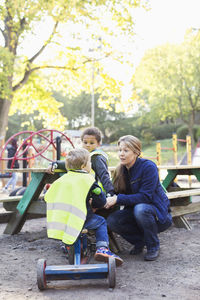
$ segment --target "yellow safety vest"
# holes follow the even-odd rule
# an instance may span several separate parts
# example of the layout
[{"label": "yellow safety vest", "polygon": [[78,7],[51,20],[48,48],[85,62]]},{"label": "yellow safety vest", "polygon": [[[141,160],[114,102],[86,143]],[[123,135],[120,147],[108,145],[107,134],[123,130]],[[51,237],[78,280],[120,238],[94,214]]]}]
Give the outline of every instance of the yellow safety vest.
[{"label": "yellow safety vest", "polygon": [[49,238],[61,240],[68,245],[72,245],[77,239],[84,225],[87,213],[86,203],[86,199],[89,191],[91,187],[95,180],[94,180],[93,176],[87,173],[68,171],[68,173],[64,175],[55,181],[48,190],[44,197],[47,204],[47,234]]},{"label": "yellow safety vest", "polygon": [[96,149],[91,152],[90,153],[91,156],[101,154],[99,155],[103,155],[106,159],[108,164],[108,156],[107,155],[103,150],[99,149]]}]

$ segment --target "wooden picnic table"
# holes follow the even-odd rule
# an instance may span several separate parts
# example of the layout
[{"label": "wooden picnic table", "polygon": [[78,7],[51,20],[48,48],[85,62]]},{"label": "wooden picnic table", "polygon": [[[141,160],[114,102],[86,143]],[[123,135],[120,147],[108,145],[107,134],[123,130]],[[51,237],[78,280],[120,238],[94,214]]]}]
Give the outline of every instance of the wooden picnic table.
[{"label": "wooden picnic table", "polygon": [[167,170],[167,175],[162,182],[162,183],[166,189],[168,188],[171,183],[175,180],[178,175],[194,175],[200,183],[200,164],[199,166],[189,165],[173,165],[175,166],[168,165],[164,166],[158,166],[158,170],[165,169]]},{"label": "wooden picnic table", "polygon": [[[171,206],[174,224],[178,227],[182,227],[187,229],[191,229],[190,224],[184,216],[188,214],[194,213],[200,211],[200,201],[198,202],[192,203],[191,196],[200,196],[200,188],[174,188],[174,192],[172,187],[170,190],[170,186],[175,179],[177,179],[177,175],[187,175],[189,176],[194,175],[200,183],[200,166],[190,165],[170,165],[166,166],[158,166],[158,170],[166,169],[167,173],[166,177],[162,181],[163,186],[169,191],[167,194],[171,202]],[[185,200],[187,196],[187,202]]]},{"label": "wooden picnic table", "polygon": [[[45,215],[46,211],[46,203],[40,200],[41,194],[44,188],[47,183],[52,183],[66,172],[63,170],[56,170],[55,174],[50,174],[46,173],[46,169],[38,168],[34,168],[32,169],[17,169],[17,172],[31,172],[32,178],[24,194],[19,200],[19,201],[16,205],[15,210],[12,215],[5,229],[4,234],[15,234],[19,232],[23,226],[29,213],[34,213],[38,214]],[[200,180],[200,166],[178,165],[176,166],[158,166],[158,169],[167,169],[167,175],[163,181],[163,186],[167,189],[172,182],[173,182],[177,175],[195,175],[199,182]],[[188,203],[188,211],[185,206],[183,207],[180,202],[180,206],[172,207],[172,215],[174,215],[174,223],[179,227],[184,227],[190,230],[190,225],[184,217],[184,215],[194,212],[200,211],[200,202],[198,203]],[[185,191],[182,190],[174,192],[167,192],[167,196],[171,199],[179,199],[190,196],[195,195],[200,195],[200,189],[190,189]],[[16,172],[16,168],[15,170],[5,170],[7,171]],[[110,168],[111,173],[114,168]],[[4,204],[6,205],[6,200]]]}]

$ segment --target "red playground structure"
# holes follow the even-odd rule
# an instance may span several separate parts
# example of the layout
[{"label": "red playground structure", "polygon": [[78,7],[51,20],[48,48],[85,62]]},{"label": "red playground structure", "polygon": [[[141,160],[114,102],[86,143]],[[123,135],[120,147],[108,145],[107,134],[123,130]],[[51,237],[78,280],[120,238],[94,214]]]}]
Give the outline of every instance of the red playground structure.
[{"label": "red playground structure", "polygon": [[[74,148],[72,141],[68,138],[66,134],[58,130],[52,129],[42,129],[36,132],[30,131],[22,131],[11,136],[5,143],[0,150],[1,178],[9,177],[8,174],[4,174],[5,166],[5,161],[12,160],[11,167],[12,169],[16,160],[21,161],[22,168],[32,167],[34,160],[38,158],[43,159],[50,162],[60,159],[62,154],[61,149],[61,144],[65,144],[65,148],[69,150]],[[7,146],[11,143],[13,139],[17,140],[18,145],[19,145],[17,150],[14,156],[8,158],[6,154]],[[24,176],[23,181],[23,186],[27,186],[26,180],[27,176]],[[52,154],[50,158],[49,155],[50,151]],[[66,154],[66,149],[64,150],[65,154]],[[26,175],[25,173],[22,175]]]}]

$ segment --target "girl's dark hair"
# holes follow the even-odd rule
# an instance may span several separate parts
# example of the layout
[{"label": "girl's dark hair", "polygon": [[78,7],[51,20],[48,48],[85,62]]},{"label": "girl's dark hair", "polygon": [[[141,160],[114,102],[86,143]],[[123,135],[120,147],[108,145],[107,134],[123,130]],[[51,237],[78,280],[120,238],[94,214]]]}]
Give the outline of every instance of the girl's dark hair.
[{"label": "girl's dark hair", "polygon": [[90,128],[86,128],[83,132],[81,136],[81,138],[82,142],[85,135],[90,135],[95,136],[96,139],[98,143],[100,143],[102,139],[102,135],[100,130],[96,127],[88,127]]}]

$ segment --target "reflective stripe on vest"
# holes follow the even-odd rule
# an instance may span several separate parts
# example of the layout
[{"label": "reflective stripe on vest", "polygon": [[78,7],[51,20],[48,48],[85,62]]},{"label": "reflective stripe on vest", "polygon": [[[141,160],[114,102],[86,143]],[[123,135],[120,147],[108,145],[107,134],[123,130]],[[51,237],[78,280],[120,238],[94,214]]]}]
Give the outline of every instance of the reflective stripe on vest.
[{"label": "reflective stripe on vest", "polygon": [[82,210],[78,209],[80,208],[75,207],[72,205],[65,203],[47,203],[47,210],[58,210],[69,211],[76,216],[77,216],[82,219],[84,220],[85,219],[85,215]]},{"label": "reflective stripe on vest", "polygon": [[94,178],[89,174],[69,171],[69,172],[58,179],[53,183],[45,195],[45,200],[47,203],[47,231],[48,237],[61,240],[66,244],[70,245],[74,243],[83,227],[86,217],[87,212],[86,205],[86,200],[89,190],[94,182]]},{"label": "reflective stripe on vest", "polygon": [[72,236],[77,236],[79,233],[79,231],[74,228],[69,226],[66,224],[54,222],[51,222],[47,224],[47,229],[52,230],[54,230],[63,231],[63,232],[68,234]]}]

